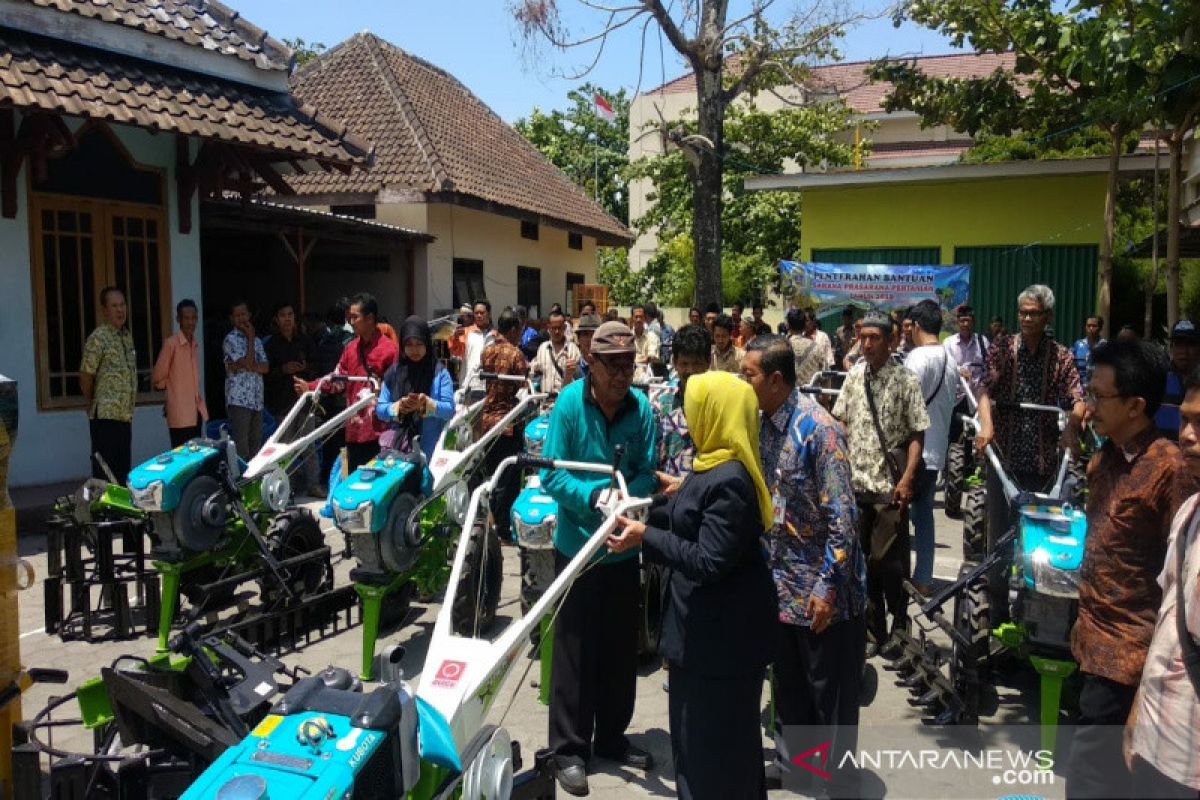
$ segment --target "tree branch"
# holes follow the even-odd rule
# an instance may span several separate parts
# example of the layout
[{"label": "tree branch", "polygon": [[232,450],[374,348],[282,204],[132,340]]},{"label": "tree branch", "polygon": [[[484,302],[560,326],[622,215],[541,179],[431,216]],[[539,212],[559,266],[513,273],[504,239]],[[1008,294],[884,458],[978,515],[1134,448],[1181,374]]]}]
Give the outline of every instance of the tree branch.
[{"label": "tree branch", "polygon": [[661,30],[671,44],[681,55],[685,56],[695,69],[699,69],[699,55],[694,41],[687,39],[671,17],[660,0],[642,0],[642,6],[658,23]]}]

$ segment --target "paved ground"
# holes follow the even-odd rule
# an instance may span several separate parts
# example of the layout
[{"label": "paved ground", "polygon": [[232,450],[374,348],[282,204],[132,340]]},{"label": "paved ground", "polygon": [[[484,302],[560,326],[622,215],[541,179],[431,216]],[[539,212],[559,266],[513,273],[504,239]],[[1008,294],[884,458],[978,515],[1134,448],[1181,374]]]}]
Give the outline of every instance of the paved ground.
[{"label": "paved ground", "polygon": [[[630,738],[654,754],[660,766],[646,775],[602,762],[593,764],[592,797],[619,798],[648,795],[669,797],[674,795],[663,670],[647,667],[638,680],[637,708]],[[99,668],[123,653],[150,655],[154,646],[151,638],[93,644],[64,642],[43,632],[43,593],[40,586],[21,595],[21,641],[24,664],[31,666],[52,666],[70,669],[72,684],[97,673]],[[864,747],[922,749],[943,748],[954,743],[943,731],[923,724],[919,712],[907,703],[908,692],[894,685],[891,673],[882,670],[883,662],[876,658],[868,667],[877,687],[862,713]],[[1062,797],[1062,778],[1057,778],[1053,786],[1028,787],[975,784],[954,770],[928,765],[922,769],[888,769],[886,764],[867,772],[864,788],[865,796],[903,798],[1024,796]],[[537,701],[537,665],[520,658],[493,709],[493,722],[512,704],[502,722],[531,759],[533,751],[545,744],[547,711]],[[1001,702],[997,713],[987,718],[977,731],[971,727],[964,747],[996,747],[1007,752],[1015,751],[1017,738],[1029,744],[1028,735],[999,726],[1027,722],[1036,696],[1035,686],[1029,681],[1023,687],[999,686]],[[402,643],[408,648],[403,666],[410,681],[418,683],[433,619],[440,607],[436,604],[415,606],[416,619],[381,637],[381,644]],[[353,668],[359,663],[360,629],[355,628],[288,656],[286,661],[316,670],[330,663]],[[961,526],[938,512],[936,578],[950,580],[958,573]],[[510,618],[519,614],[517,599],[518,582],[516,550],[505,548],[505,588],[499,615]],[[45,574],[46,558],[39,536],[25,536],[20,539],[21,553],[33,563],[40,577]],[[62,687],[35,686],[24,698],[25,715],[29,717]],[[59,735],[55,742],[83,747],[88,743],[83,736],[71,741]],[[331,529],[327,533],[330,544],[340,551],[341,535]],[[345,581],[350,564],[340,563],[337,568],[339,580]],[[529,663],[533,666],[522,679],[521,674]],[[772,796],[794,796],[777,790]]]}]

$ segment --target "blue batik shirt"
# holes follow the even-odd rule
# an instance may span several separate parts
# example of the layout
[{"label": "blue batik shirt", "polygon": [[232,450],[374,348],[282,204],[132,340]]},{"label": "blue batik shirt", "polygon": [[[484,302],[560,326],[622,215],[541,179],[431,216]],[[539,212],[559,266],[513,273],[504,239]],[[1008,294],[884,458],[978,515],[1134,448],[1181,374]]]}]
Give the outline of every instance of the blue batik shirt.
[{"label": "blue batik shirt", "polygon": [[780,622],[796,625],[810,625],[805,606],[813,594],[835,606],[831,624],[861,616],[865,607],[866,570],[857,532],[857,508],[851,482],[849,451],[843,427],[810,396],[794,390],[787,400],[771,415],[764,418],[760,431],[761,456],[769,489],[785,501],[784,524],[774,526],[766,536],[769,563],[777,590]]}]

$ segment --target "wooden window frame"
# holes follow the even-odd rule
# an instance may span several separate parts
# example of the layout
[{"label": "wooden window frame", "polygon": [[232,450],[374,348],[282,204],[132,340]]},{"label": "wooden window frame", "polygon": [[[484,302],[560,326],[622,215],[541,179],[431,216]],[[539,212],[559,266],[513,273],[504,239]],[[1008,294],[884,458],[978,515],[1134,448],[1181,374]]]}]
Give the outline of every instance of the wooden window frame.
[{"label": "wooden window frame", "polygon": [[[92,236],[93,255],[92,262],[95,289],[115,284],[115,265],[112,259],[112,217],[117,216],[134,216],[155,221],[159,234],[158,242],[160,278],[159,301],[161,322],[160,332],[164,341],[171,334],[173,316],[171,278],[170,239],[167,209],[161,206],[29,191],[30,275],[34,305],[34,340],[38,411],[74,410],[87,407],[82,395],[68,398],[51,397],[45,287],[45,267],[42,246],[42,212],[46,210],[61,210],[90,213],[93,219]],[[136,405],[162,404],[165,396],[161,391],[138,392]],[[98,297],[82,299],[97,304],[97,322],[99,322]],[[158,353],[148,353],[148,362],[152,367]]]}]

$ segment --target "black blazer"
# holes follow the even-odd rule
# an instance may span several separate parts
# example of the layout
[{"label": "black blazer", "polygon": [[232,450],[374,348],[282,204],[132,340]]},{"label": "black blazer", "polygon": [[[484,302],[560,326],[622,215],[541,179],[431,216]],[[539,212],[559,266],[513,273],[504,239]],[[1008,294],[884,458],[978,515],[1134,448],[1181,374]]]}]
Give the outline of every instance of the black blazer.
[{"label": "black blazer", "polygon": [[709,471],[689,475],[666,507],[666,514],[654,514],[644,536],[643,551],[647,558],[671,569],[665,604],[660,654],[682,667],[710,677],[747,677],[760,674],[771,659],[773,629],[778,616],[776,592],[759,540],[763,533],[754,484],[744,466],[731,460]]}]

